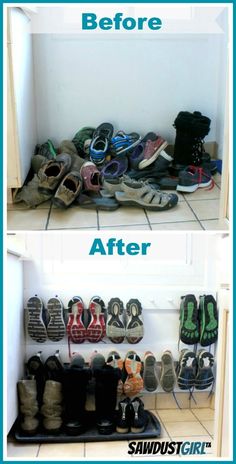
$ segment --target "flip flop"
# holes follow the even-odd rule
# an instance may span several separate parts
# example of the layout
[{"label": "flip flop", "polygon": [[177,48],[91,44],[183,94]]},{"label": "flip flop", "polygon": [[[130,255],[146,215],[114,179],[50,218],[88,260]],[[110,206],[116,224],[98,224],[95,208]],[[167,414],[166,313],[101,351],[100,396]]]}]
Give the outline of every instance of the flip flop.
[{"label": "flip flop", "polygon": [[95,210],[99,210],[114,211],[119,208],[119,204],[114,198],[102,197],[98,195],[91,194],[87,194],[81,193],[83,194],[80,194],[76,201],[82,208]]},{"label": "flip flop", "polygon": [[200,297],[199,309],[200,313],[200,344],[203,346],[208,346],[216,342],[218,337],[218,317],[217,306],[215,298],[211,295],[204,295]]}]

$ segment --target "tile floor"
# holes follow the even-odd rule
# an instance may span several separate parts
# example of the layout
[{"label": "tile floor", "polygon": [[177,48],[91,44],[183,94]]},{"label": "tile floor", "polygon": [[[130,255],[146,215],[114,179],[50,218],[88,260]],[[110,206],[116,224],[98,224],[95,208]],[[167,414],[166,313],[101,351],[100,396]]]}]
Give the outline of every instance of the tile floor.
[{"label": "tile floor", "polygon": [[[136,459],[142,455],[131,456],[127,454],[128,448],[128,441],[120,441],[92,443],[48,444],[31,444],[29,445],[21,444],[9,439],[7,447],[7,458],[35,458],[40,460],[53,459],[65,460],[83,458],[94,460],[101,459],[108,455],[111,460],[129,460]],[[199,409],[164,409],[157,411],[153,411],[160,420],[162,427],[162,436],[154,441],[194,441],[207,442],[212,443],[210,447],[206,449],[207,454],[213,455],[213,439],[214,411],[209,408],[203,408]],[[203,455],[197,458],[205,460],[205,456]],[[163,459],[164,455],[159,457]]]},{"label": "tile floor", "polygon": [[220,228],[218,221],[219,213],[220,191],[221,176],[218,174],[214,177],[215,181],[215,185],[212,190],[200,189],[191,194],[178,194],[179,198],[179,203],[173,210],[165,211],[160,213],[145,210],[140,208],[122,207],[113,212],[100,211],[98,212],[84,209],[77,206],[72,206],[67,210],[60,210],[51,206],[51,202],[46,202],[33,210],[26,210],[24,204],[8,205],[8,230],[60,230],[67,229],[98,230],[102,229],[123,230],[216,230]]}]

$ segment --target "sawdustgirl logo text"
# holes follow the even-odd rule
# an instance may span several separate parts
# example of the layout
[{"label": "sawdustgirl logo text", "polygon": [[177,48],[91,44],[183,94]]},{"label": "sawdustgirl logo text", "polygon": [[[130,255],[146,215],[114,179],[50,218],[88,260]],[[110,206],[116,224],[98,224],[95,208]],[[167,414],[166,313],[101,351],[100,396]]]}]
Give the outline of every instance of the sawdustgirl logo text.
[{"label": "sawdustgirl logo text", "polygon": [[164,442],[154,441],[131,441],[128,446],[128,454],[133,455],[183,455],[202,455],[206,454],[206,448],[211,448],[211,442],[200,442],[182,441],[172,442],[168,441]]}]

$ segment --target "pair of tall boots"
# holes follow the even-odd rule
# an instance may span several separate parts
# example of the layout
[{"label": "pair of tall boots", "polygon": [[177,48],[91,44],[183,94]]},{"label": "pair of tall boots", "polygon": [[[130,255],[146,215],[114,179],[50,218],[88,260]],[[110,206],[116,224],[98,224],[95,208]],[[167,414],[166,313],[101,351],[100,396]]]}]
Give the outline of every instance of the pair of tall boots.
[{"label": "pair of tall boots", "polygon": [[99,366],[93,369],[84,367],[84,361],[82,357],[76,356],[70,366],[64,371],[63,389],[63,393],[65,404],[65,430],[70,435],[78,435],[91,426],[88,422],[85,407],[88,385],[91,378],[93,377],[95,381],[95,398],[96,420],[97,429],[100,434],[109,434],[113,432],[115,428],[115,412],[117,396],[117,386],[121,375],[120,370],[108,365]]},{"label": "pair of tall boots", "polygon": [[196,111],[192,113],[185,111],[180,111],[174,122],[174,126],[176,129],[176,134],[174,150],[174,158],[173,163],[174,169],[178,172],[187,166],[193,165],[196,166],[200,166],[205,163],[210,164],[210,158],[209,154],[205,153],[204,146],[203,144],[205,136],[209,133],[211,120],[207,117],[202,115],[200,112]]}]

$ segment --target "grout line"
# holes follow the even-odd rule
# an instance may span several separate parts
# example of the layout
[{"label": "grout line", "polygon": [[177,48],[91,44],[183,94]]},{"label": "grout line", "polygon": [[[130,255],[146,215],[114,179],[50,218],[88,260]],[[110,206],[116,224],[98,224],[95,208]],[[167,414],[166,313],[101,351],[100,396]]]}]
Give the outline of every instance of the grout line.
[{"label": "grout line", "polygon": [[86,455],[86,444],[84,441],[83,445],[84,443],[84,447],[83,456],[85,459]]},{"label": "grout line", "polygon": [[185,200],[186,202],[189,207],[197,220],[202,229],[203,231],[204,229],[198,217],[187,200],[186,198]]},{"label": "grout line", "polygon": [[96,209],[97,219],[97,230],[100,230],[99,213],[98,209],[97,211]]},{"label": "grout line", "polygon": [[48,230],[48,227],[51,214],[52,206],[53,205],[52,200],[50,206],[47,219],[46,223],[45,230]]},{"label": "grout line", "polygon": [[145,208],[144,210],[143,210],[147,220],[150,230],[152,230],[151,224],[149,219],[148,214]]},{"label": "grout line", "polygon": [[36,455],[36,459],[39,455],[39,451],[40,451],[41,444],[39,444],[38,449]]},{"label": "grout line", "polygon": [[[201,421],[202,420],[198,419],[200,424],[201,424],[202,427],[206,430],[208,435],[211,437],[213,436],[210,434],[210,433]],[[213,420],[210,421],[214,422],[214,418]]]},{"label": "grout line", "polygon": [[188,200],[185,201],[193,202],[200,201],[205,201],[203,202],[208,201],[218,201],[220,200],[219,196],[218,198],[194,198],[194,199],[192,198]]},{"label": "grout line", "polygon": [[[88,230],[92,229],[94,230],[98,230],[97,227],[98,226],[92,226],[88,227],[71,227],[69,228],[65,227],[61,228],[63,227],[54,228],[46,229],[51,231],[60,230],[64,230],[68,231],[73,230]],[[37,230],[41,230],[43,229],[39,229]],[[16,230],[18,230],[17,228]]]}]

